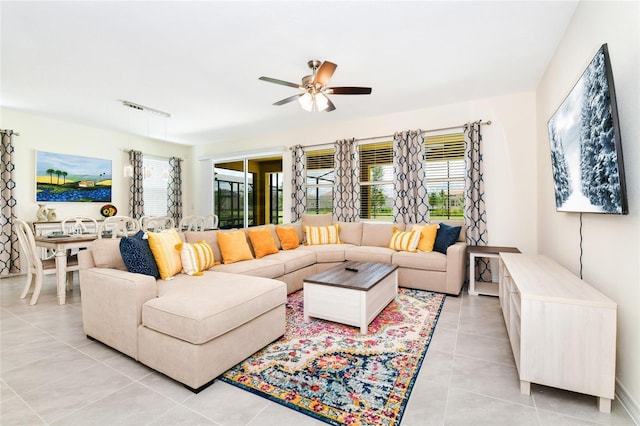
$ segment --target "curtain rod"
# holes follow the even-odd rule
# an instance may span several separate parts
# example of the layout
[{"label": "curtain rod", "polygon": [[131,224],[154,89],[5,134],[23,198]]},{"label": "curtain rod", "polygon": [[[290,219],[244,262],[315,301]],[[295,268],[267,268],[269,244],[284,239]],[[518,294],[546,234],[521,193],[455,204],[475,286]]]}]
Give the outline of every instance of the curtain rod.
[{"label": "curtain rod", "polygon": [[[182,161],[186,161],[185,160],[179,157],[166,157],[162,155],[159,155],[147,153],[146,155],[151,157],[164,158],[168,159],[172,158],[176,158]],[[122,151],[127,154],[129,154],[130,151],[133,150],[135,151],[135,149],[130,149],[122,148]],[[144,157],[145,153],[144,152],[140,151],[143,155]]]},{"label": "curtain rod", "polygon": [[[433,129],[423,130],[422,129],[421,134],[429,133],[433,132],[463,128],[467,123],[460,125]],[[375,137],[357,138],[354,140],[357,142],[385,138],[393,137],[395,135],[391,134],[392,135],[373,136]],[[333,144],[333,142],[328,142],[326,143],[322,143],[306,145],[303,145],[303,148]],[[486,121],[481,121],[480,124],[487,125],[491,125],[493,121],[490,120]],[[288,149],[292,150],[292,146]]]},{"label": "curtain rod", "polygon": [[8,129],[0,129],[0,132],[5,133],[13,132],[12,133],[13,135],[20,136],[20,133],[19,132],[15,132]]}]

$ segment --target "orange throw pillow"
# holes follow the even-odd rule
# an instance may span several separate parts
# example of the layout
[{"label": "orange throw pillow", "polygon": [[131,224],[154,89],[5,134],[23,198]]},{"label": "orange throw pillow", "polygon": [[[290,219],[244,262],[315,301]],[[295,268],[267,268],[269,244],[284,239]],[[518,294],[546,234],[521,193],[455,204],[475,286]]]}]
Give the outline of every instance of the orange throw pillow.
[{"label": "orange throw pillow", "polygon": [[278,226],[275,228],[283,250],[290,250],[299,247],[299,238],[298,234],[294,228],[290,226]]},{"label": "orange throw pillow", "polygon": [[270,227],[262,227],[264,228],[252,229],[247,229],[247,233],[253,247],[256,258],[261,258],[267,255],[277,253],[279,252],[271,231]]},{"label": "orange throw pillow", "polygon": [[249,260],[253,259],[253,256],[248,245],[244,231],[233,231],[229,232],[218,232],[217,237],[224,265],[244,260]]}]

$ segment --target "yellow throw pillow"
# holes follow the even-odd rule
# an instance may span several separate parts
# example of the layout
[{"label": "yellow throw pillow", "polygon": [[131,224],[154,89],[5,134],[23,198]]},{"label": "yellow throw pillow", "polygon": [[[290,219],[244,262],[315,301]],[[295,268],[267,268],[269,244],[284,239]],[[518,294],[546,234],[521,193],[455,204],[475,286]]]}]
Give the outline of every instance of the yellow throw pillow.
[{"label": "yellow throw pillow", "polygon": [[439,226],[438,224],[429,224],[425,225],[414,225],[412,230],[420,232],[421,236],[417,247],[418,251],[429,252],[433,251],[434,244]]},{"label": "yellow throw pillow", "polygon": [[178,243],[175,247],[180,253],[182,264],[182,270],[185,274],[197,276],[203,275],[203,271],[209,269],[215,265],[214,254],[210,245],[205,241],[199,241],[195,243]]},{"label": "yellow throw pillow", "polygon": [[328,226],[319,226],[315,227],[311,226],[305,226],[304,229],[306,236],[306,245],[338,244],[342,244],[339,238],[339,225],[332,225]]},{"label": "yellow throw pillow", "polygon": [[271,230],[268,226],[263,228],[253,229],[248,229],[247,233],[253,247],[256,258],[261,258],[267,255],[277,253],[279,252]]},{"label": "yellow throw pillow", "polygon": [[399,231],[394,226],[394,232],[389,243],[388,247],[395,250],[401,251],[416,252],[418,244],[420,239],[421,233],[417,231]]},{"label": "yellow throw pillow", "polygon": [[222,232],[218,232],[217,236],[222,258],[224,264],[228,264],[244,260],[249,260],[253,259],[253,256],[248,245],[244,231],[240,231]]},{"label": "yellow throw pillow", "polygon": [[287,227],[278,226],[275,228],[283,250],[290,250],[299,247],[299,238],[298,234],[292,226]]},{"label": "yellow throw pillow", "polygon": [[181,272],[182,268],[182,264],[179,250],[174,249],[176,245],[182,242],[174,227],[165,231],[159,232],[147,232],[149,244],[151,250],[158,267],[161,279],[168,279]]}]

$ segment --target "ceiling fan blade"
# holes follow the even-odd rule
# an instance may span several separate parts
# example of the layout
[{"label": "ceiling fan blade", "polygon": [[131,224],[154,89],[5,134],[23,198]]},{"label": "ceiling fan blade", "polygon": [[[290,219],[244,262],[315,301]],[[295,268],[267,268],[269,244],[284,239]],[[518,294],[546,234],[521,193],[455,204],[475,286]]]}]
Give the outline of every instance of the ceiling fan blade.
[{"label": "ceiling fan blade", "polygon": [[281,100],[274,103],[272,104],[276,106],[277,106],[285,104],[291,102],[295,100],[301,96],[305,94],[304,93],[300,93]]},{"label": "ceiling fan blade", "polygon": [[325,112],[329,112],[332,111],[336,109],[335,105],[331,102],[331,100],[327,98],[328,105],[326,109],[322,110]]},{"label": "ceiling fan blade", "polygon": [[259,80],[265,81],[281,85],[297,88],[301,88],[300,84],[293,83],[281,80],[263,76],[258,78],[260,79]]},{"label": "ceiling fan blade", "polygon": [[315,75],[313,80],[313,84],[319,83],[322,87],[326,85],[334,73],[337,65],[328,61],[324,61],[317,71]]},{"label": "ceiling fan blade", "polygon": [[334,87],[332,88],[327,88],[325,92],[329,94],[348,95],[367,95],[372,93],[372,89],[368,87]]}]

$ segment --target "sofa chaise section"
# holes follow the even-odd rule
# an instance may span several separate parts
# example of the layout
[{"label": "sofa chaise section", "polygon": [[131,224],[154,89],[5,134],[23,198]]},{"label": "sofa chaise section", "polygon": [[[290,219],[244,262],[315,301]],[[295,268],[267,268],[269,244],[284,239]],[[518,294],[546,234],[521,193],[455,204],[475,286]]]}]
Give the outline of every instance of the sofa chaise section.
[{"label": "sofa chaise section", "polygon": [[206,271],[202,277],[192,277],[182,274],[169,281],[158,282],[158,297],[148,301],[142,306],[142,322],[138,330],[138,358],[140,362],[196,390],[204,386],[216,377],[284,334],[286,289],[282,282],[270,279],[218,272]]},{"label": "sofa chaise section", "polygon": [[89,249],[79,253],[83,322],[85,334],[106,344],[197,391],[205,386],[223,372],[284,334],[287,286],[281,281],[266,278],[206,270],[202,276],[179,274],[168,280],[157,280],[152,276],[122,271],[117,256],[119,239],[95,241]]}]

